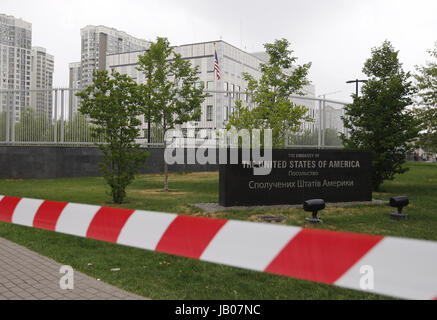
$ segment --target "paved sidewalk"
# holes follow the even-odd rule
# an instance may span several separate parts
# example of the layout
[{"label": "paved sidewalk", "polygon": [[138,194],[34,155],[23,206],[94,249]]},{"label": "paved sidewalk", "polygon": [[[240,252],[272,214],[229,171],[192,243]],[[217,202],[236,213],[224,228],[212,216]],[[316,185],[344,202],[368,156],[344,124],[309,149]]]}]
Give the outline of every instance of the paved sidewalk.
[{"label": "paved sidewalk", "polygon": [[21,246],[0,237],[0,300],[107,300],[137,300],[145,298],[130,293],[102,282],[96,280],[77,271],[74,272],[74,290],[64,290],[60,289],[59,281],[63,275],[60,272],[61,264]]}]

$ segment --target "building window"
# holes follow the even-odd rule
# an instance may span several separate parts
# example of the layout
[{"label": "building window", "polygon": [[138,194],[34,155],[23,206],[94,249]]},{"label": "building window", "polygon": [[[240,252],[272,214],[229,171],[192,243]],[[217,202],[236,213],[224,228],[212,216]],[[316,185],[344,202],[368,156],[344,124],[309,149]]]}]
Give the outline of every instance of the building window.
[{"label": "building window", "polygon": [[198,73],[201,73],[202,69],[201,59],[194,59],[192,62],[193,67],[198,67]]},{"label": "building window", "polygon": [[214,89],[214,82],[212,81],[208,81],[207,84],[207,90],[209,91],[213,91]]},{"label": "building window", "polygon": [[208,105],[207,108],[207,121],[213,121],[213,107],[212,105]]},{"label": "building window", "polygon": [[224,108],[225,113],[225,117],[224,120],[227,121],[228,121],[229,117],[229,108],[230,107],[226,106]]},{"label": "building window", "polygon": [[212,57],[208,57],[207,60],[207,71],[210,72],[214,72],[214,58]]},{"label": "building window", "polygon": [[225,90],[224,96],[228,96],[227,90],[228,92],[229,89],[229,83],[228,82],[224,82],[224,92]]}]

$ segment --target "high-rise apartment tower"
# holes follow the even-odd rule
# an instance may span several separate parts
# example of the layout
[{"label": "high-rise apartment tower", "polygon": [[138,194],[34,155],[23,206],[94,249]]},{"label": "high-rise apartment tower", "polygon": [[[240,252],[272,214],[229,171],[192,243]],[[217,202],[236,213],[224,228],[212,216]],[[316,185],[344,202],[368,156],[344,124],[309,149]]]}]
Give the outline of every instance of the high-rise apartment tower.
[{"label": "high-rise apartment tower", "polygon": [[24,20],[15,18],[4,14],[0,14],[0,89],[5,90],[11,90],[11,92],[0,94],[0,111],[4,111],[8,110],[14,114],[14,118],[18,120],[21,112],[24,108],[30,105],[30,94],[29,90],[31,86],[31,67],[32,45],[32,25]]},{"label": "high-rise apartment tower", "polygon": [[31,93],[30,106],[35,109],[36,113],[40,115],[47,115],[51,120],[53,112],[53,96],[52,92],[53,84],[54,60],[54,56],[47,53],[45,48],[39,47],[32,47],[31,64],[32,68],[31,77]]},{"label": "high-rise apartment tower", "polygon": [[90,25],[81,29],[81,88],[87,88],[92,82],[92,75],[95,70],[106,70],[106,55],[111,54],[129,52],[149,49],[149,41],[136,38],[129,35],[125,32],[103,26],[94,26]]}]

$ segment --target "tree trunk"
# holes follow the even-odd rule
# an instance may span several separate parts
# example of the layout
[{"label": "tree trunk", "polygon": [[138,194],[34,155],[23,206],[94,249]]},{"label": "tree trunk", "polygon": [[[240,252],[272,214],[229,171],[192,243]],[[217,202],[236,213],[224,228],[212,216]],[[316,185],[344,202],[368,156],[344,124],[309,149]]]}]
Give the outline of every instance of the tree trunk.
[{"label": "tree trunk", "polygon": [[164,187],[164,192],[169,192],[168,187],[168,165],[164,159],[164,172],[165,176]]},{"label": "tree trunk", "polygon": [[[165,174],[164,183],[164,192],[169,192],[168,187],[168,165],[166,161],[164,156],[164,176]],[[164,151],[165,151],[167,146],[165,138],[166,128],[166,120],[165,113],[163,117],[163,122],[164,146]]]}]

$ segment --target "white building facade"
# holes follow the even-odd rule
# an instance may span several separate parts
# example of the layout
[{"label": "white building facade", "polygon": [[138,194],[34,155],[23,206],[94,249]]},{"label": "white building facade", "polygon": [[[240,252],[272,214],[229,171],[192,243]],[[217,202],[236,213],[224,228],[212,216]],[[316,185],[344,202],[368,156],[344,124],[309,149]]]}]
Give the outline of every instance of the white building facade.
[{"label": "white building facade", "polygon": [[16,121],[18,121],[22,110],[26,107],[30,105],[30,92],[28,91],[31,87],[31,66],[32,44],[32,27],[31,23],[4,14],[0,14],[0,89],[5,90],[18,90],[0,96],[0,111],[4,111],[8,110],[12,112]]},{"label": "white building facade", "polygon": [[341,107],[343,106],[326,105],[325,110],[324,127],[329,129],[333,129],[339,132],[343,132],[345,129],[342,119],[345,115],[344,109]]},{"label": "white building facade", "polygon": [[[223,41],[212,41],[207,42],[183,45],[175,47],[175,52],[180,54],[185,59],[189,60],[193,66],[199,66],[199,77],[207,91],[217,91],[216,93],[212,93],[206,99],[202,106],[202,114],[199,120],[182,127],[190,127],[212,129],[219,129],[223,128],[233,110],[236,101],[241,99],[244,103],[247,99],[245,92],[247,88],[247,84],[242,77],[242,73],[248,73],[257,79],[261,77],[260,64],[267,62],[262,59],[262,55],[248,53],[229,44]],[[128,52],[120,54],[109,54],[106,58],[106,68],[109,70],[114,69],[122,74],[126,74],[133,78],[136,82],[141,83],[145,81],[143,74],[136,69],[138,66],[138,56],[143,54],[145,50],[134,52]],[[214,56],[216,50],[221,71],[221,79],[217,80],[214,68]],[[314,109],[314,102],[309,100],[300,100],[299,103],[309,107],[311,113]],[[305,88],[305,91],[308,96],[314,97],[315,87],[311,85]]]}]

